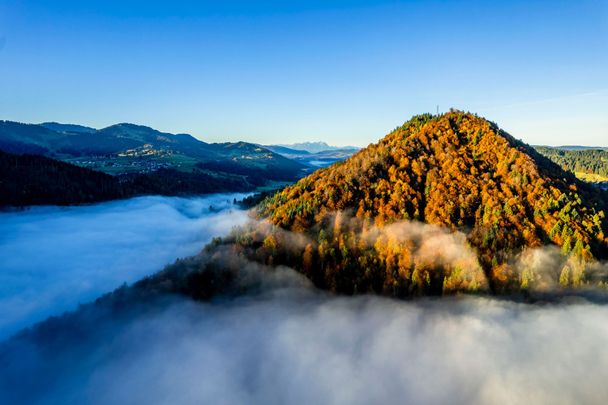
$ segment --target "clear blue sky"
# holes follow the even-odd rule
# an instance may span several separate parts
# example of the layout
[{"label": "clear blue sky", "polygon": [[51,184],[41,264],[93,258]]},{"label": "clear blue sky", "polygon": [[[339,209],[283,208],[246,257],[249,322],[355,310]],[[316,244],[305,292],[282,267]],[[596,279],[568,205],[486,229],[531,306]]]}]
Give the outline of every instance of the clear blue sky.
[{"label": "clear blue sky", "polygon": [[415,113],[445,110],[452,106],[485,115],[522,140],[537,144],[587,144],[608,145],[608,1],[366,1],[360,0],[322,1],[237,1],[51,0],[0,0],[0,118],[25,122],[60,121],[102,127],[118,122],[133,122],[172,132],[187,132],[207,141],[242,140],[274,144],[319,139],[335,145],[372,143]]}]

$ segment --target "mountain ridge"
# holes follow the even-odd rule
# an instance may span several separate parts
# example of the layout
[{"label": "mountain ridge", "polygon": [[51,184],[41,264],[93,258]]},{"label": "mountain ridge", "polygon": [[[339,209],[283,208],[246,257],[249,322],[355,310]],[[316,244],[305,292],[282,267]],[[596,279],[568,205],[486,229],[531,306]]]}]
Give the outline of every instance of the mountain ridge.
[{"label": "mountain ridge", "polygon": [[290,144],[285,144],[269,145],[272,146],[276,146],[288,148],[288,149],[301,150],[311,153],[316,153],[329,151],[340,150],[344,150],[355,151],[360,149],[359,147],[351,146],[333,146],[328,144],[324,141],[309,141],[305,142],[302,142]]},{"label": "mountain ridge", "polygon": [[42,125],[21,123],[10,121],[0,121],[0,150],[12,153],[26,153],[43,155],[111,174],[144,173],[164,168],[188,172],[199,170],[216,171],[247,176],[249,182],[257,186],[262,185],[269,181],[290,181],[299,178],[305,166],[257,145],[244,142],[234,144],[228,143],[217,144],[201,141],[188,134],[174,134],[158,131],[150,127],[128,123],[115,124],[98,130],[73,124],[46,123]]},{"label": "mountain ridge", "polygon": [[76,124],[69,124],[54,122],[44,122],[37,125],[59,132],[72,133],[94,133],[98,129],[90,127]]},{"label": "mountain ridge", "polygon": [[330,146],[324,142],[308,143],[309,144],[321,144],[326,146],[318,148],[323,150],[314,152],[308,150],[296,149],[284,146],[276,145],[265,145],[266,148],[285,157],[296,161],[308,166],[312,170],[328,166],[338,161],[343,160],[349,157],[360,148],[348,147],[343,148]]}]

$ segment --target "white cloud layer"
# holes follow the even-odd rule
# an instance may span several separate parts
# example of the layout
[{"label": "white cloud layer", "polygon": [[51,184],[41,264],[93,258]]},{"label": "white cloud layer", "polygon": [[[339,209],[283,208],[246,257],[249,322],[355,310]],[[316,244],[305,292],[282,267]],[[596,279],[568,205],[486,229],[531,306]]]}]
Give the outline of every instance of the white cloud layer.
[{"label": "white cloud layer", "polygon": [[608,306],[585,303],[533,305],[486,298],[449,298],[407,302],[367,296],[333,297],[310,288],[301,276],[293,275],[288,287],[275,288],[258,295],[205,303],[180,300],[151,313],[150,308],[121,320],[102,317],[89,325],[89,332],[76,334],[70,339],[46,339],[42,344],[24,339],[0,350],[0,359],[4,365],[0,373],[0,401],[21,402],[111,404],[121,403],[182,404],[372,404],[385,403],[464,404],[603,404],[608,396]]},{"label": "white cloud layer", "polygon": [[125,283],[129,283],[159,270],[176,259],[197,253],[212,237],[225,234],[234,226],[246,222],[246,214],[232,206],[233,198],[241,198],[243,194],[223,194],[197,198],[144,197],[80,207],[41,207],[22,212],[0,213],[0,340],[21,328],[67,310],[75,309],[78,304],[86,302]]},{"label": "white cloud layer", "polygon": [[[205,304],[184,298],[159,296],[157,301],[125,301],[109,307],[108,302],[84,307],[69,316],[51,321],[40,328],[0,344],[0,404],[61,403],[112,404],[134,403],[167,404],[383,404],[387,403],[460,404],[603,404],[608,396],[608,305],[589,302],[580,297],[547,304],[525,304],[490,298],[464,297],[402,301],[370,296],[337,297],[314,289],[304,277],[282,266],[275,269],[242,261],[243,285],[255,286],[252,293],[236,298],[218,298]],[[0,332],[5,334],[91,299],[119,285],[151,274],[176,258],[195,254],[211,237],[227,233],[233,226],[248,221],[245,213],[232,208],[233,194],[194,199],[150,197],[77,208],[43,208],[0,216]],[[368,234],[373,241],[382,236],[421,241],[418,256],[448,263],[475,260],[464,244],[464,237],[421,224],[405,223]],[[546,248],[522,255],[518,265],[551,289],[559,254]],[[302,247],[302,235],[285,234],[288,244]],[[593,301],[606,303],[605,295]],[[221,260],[238,260],[230,255]]]}]

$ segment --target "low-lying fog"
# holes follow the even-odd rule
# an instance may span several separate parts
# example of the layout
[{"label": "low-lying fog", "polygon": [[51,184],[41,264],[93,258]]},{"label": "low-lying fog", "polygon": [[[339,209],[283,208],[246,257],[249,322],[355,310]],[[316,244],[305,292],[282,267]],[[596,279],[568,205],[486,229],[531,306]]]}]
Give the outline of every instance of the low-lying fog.
[{"label": "low-lying fog", "polygon": [[246,221],[246,214],[233,206],[233,198],[242,198],[243,194],[223,194],[197,198],[144,197],[80,207],[38,207],[24,212],[0,213],[0,340],[22,328],[49,316],[75,309],[79,303],[87,302],[125,283],[129,283],[159,270],[176,259],[197,253],[212,237],[225,234],[234,226]]},{"label": "low-lying fog", "polygon": [[[305,278],[284,267],[271,270],[260,265],[245,263],[245,280],[261,286],[238,298],[218,298],[207,304],[173,296],[111,302],[86,306],[69,316],[46,323],[44,327],[0,343],[0,404],[121,404],[125,403],[180,404],[376,404],[380,403],[469,404],[540,404],[605,403],[608,396],[608,305],[578,300],[532,305],[497,299],[468,297],[403,301],[368,296],[338,297],[314,289]],[[226,234],[233,226],[246,221],[246,214],[232,207],[233,194],[192,199],[149,197],[78,208],[42,208],[0,215],[0,336],[5,338],[22,327],[77,306],[119,286],[155,272],[178,257],[195,254],[211,237]]]},{"label": "low-lying fog", "polygon": [[0,403],[50,403],[120,404],[124,403],[181,404],[377,404],[389,403],[458,404],[542,404],[605,403],[608,393],[608,306],[587,303],[534,305],[482,298],[451,298],[408,302],[374,297],[333,297],[306,286],[306,282],[294,275],[289,287],[274,288],[258,295],[207,303],[178,300],[154,310],[141,309],[122,319],[107,316],[88,322],[84,316],[78,322],[86,330],[42,343],[23,338],[0,350]]}]

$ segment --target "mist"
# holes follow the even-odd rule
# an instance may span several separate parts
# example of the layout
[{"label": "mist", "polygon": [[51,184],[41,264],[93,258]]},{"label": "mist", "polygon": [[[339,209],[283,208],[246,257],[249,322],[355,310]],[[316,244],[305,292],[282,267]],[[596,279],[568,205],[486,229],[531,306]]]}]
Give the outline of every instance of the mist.
[{"label": "mist", "polygon": [[[524,303],[502,298],[463,295],[407,301],[371,296],[338,296],[316,289],[306,277],[285,266],[269,266],[235,254],[229,243],[169,267],[160,281],[172,274],[187,281],[188,272],[231,272],[226,285],[214,284],[218,291],[207,302],[196,301],[157,286],[146,290],[146,283],[118,290],[61,317],[52,318],[18,334],[0,344],[0,403],[21,404],[85,403],[90,404],[142,403],[219,404],[368,404],[372,403],[479,404],[603,404],[608,396],[608,307],[605,293],[597,291],[598,296],[559,289],[554,280],[563,261],[554,247],[526,251],[516,258],[515,268],[549,293],[544,302]],[[32,280],[14,277],[2,310],[13,317],[12,329],[19,324],[31,325],[35,318],[76,307],[72,291],[82,303],[120,285],[151,274],[176,258],[196,254],[212,236],[226,235],[236,224],[259,230],[262,236],[273,230],[285,246],[297,251],[310,242],[304,235],[276,229],[266,222],[254,222],[231,205],[233,195],[196,199],[144,198],[80,208],[43,208],[4,216],[1,257],[10,265],[29,263]],[[463,234],[424,224],[405,222],[363,231],[358,237],[374,245],[395,241],[412,245],[412,260],[445,266],[467,266],[470,272],[478,273],[478,264]],[[10,305],[10,300],[36,301],[37,309],[20,319],[17,306]],[[44,256],[32,258],[31,252],[39,252]],[[2,276],[11,283],[10,271]],[[36,293],[47,300],[38,302]]]},{"label": "mist", "polygon": [[248,216],[233,205],[233,198],[242,198],[244,194],[220,194],[198,198],[144,197],[87,206],[71,207],[37,207],[25,211],[0,214],[0,320],[0,340],[23,328],[52,315],[75,309],[79,303],[85,303],[104,293],[158,271],[178,258],[195,254],[215,236],[226,234],[235,226],[245,222]]},{"label": "mist", "polygon": [[19,336],[0,347],[0,403],[79,403],[102,404],[125,403],[304,404],[371,403],[542,404],[603,403],[608,395],[608,349],[608,306],[583,301],[534,305],[481,297],[460,297],[403,301],[370,296],[336,297],[312,288],[306,279],[285,267],[259,275],[271,279],[263,290],[233,299],[222,298],[206,303],[171,297],[159,304],[131,307],[118,315],[108,313],[98,306],[60,322],[62,332],[55,336],[40,334]]}]

